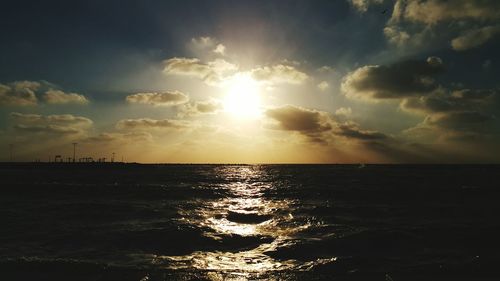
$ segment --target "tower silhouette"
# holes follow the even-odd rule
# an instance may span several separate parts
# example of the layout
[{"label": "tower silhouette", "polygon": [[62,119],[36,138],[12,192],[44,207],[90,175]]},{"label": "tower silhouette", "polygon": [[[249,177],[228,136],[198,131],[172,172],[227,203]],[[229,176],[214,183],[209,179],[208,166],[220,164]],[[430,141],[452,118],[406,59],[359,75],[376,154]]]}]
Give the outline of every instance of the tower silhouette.
[{"label": "tower silhouette", "polygon": [[76,142],[72,143],[73,145],[73,161],[71,162],[75,163],[76,151],[76,147],[77,143]]}]

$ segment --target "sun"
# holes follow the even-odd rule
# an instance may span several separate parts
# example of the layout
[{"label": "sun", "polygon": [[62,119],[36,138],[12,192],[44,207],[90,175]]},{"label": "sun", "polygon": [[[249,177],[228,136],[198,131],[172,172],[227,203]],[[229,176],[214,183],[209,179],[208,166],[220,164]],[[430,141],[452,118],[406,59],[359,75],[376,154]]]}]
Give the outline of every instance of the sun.
[{"label": "sun", "polygon": [[242,118],[254,118],[260,116],[261,114],[260,86],[258,82],[253,79],[249,73],[237,73],[226,81],[226,85],[224,87],[226,92],[225,97],[223,102],[224,110],[234,116]]}]

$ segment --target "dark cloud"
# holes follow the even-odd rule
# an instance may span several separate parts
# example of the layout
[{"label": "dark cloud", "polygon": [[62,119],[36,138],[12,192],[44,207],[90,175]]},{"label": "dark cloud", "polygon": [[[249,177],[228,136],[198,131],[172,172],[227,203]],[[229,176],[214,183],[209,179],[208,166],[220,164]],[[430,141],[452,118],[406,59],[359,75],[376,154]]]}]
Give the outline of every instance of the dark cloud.
[{"label": "dark cloud", "polygon": [[37,104],[38,100],[35,93],[40,87],[40,83],[31,81],[19,81],[6,84],[0,84],[0,106],[32,106]]},{"label": "dark cloud", "polygon": [[496,102],[497,90],[481,90],[463,89],[454,91],[450,93],[445,89],[441,89],[441,91],[434,92],[433,94],[416,98],[410,98],[404,99],[401,103],[401,108],[404,110],[419,113],[427,113],[427,114],[448,112],[455,111],[459,111],[482,110],[482,108],[486,107]]},{"label": "dark cloud", "polygon": [[453,98],[471,101],[485,101],[496,96],[498,96],[498,90],[484,89],[460,89],[462,90],[457,90],[452,93]]},{"label": "dark cloud", "polygon": [[342,91],[347,97],[361,99],[398,99],[406,97],[418,96],[427,94],[438,88],[438,84],[435,81],[435,76],[443,71],[443,65],[441,59],[435,57],[431,57],[424,61],[417,61],[413,60],[401,62],[386,66],[374,65],[376,66],[365,66],[357,69],[344,77],[342,83]]},{"label": "dark cloud", "polygon": [[375,131],[364,130],[360,129],[358,125],[352,122],[346,122],[338,125],[335,131],[335,135],[346,137],[350,139],[367,140],[365,141],[374,140],[383,140],[388,139],[388,136],[382,133]]},{"label": "dark cloud", "polygon": [[498,34],[500,33],[500,26],[499,25],[495,26],[487,26],[479,28],[471,29],[465,32],[451,41],[451,45],[453,49],[459,51],[463,51],[481,46]]},{"label": "dark cloud", "polygon": [[319,133],[333,129],[332,128],[331,123],[332,121],[328,115],[324,112],[288,105],[282,107],[269,109],[265,112],[266,116],[278,122],[278,128],[282,130],[295,131],[308,134],[311,133]]},{"label": "dark cloud", "polygon": [[341,123],[337,122],[329,113],[288,105],[286,106],[267,110],[266,115],[277,122],[277,129],[281,130],[298,132],[300,134],[307,137],[309,141],[317,143],[329,143],[336,136],[358,141],[369,141],[378,140],[382,141],[390,138],[386,135],[376,131],[364,130],[359,127],[359,125],[352,121],[348,121]]},{"label": "dark cloud", "polygon": [[426,113],[439,112],[451,111],[456,109],[456,105],[452,100],[444,98],[436,97],[424,97],[405,99],[401,102],[401,108],[406,111],[411,111],[419,113],[420,112]]},{"label": "dark cloud", "polygon": [[[387,99],[401,100],[400,107],[403,111],[415,113],[425,116],[423,121],[415,126],[404,131],[404,135],[429,142],[437,139],[444,140],[467,140],[478,139],[489,134],[488,130],[494,129],[492,125],[495,118],[493,112],[498,111],[498,91],[490,89],[462,89],[451,91],[437,84],[434,79],[443,69],[443,64],[440,58],[431,57],[424,61],[407,61],[387,66],[364,66],[345,76],[342,86],[342,90],[349,97],[372,100]],[[347,127],[338,135],[346,135],[351,137],[369,140],[378,138],[383,139],[385,135],[378,133],[365,133],[357,129],[351,130]],[[337,127],[342,130],[342,124]],[[449,138],[443,136],[454,136]]]},{"label": "dark cloud", "polygon": [[83,95],[75,93],[70,93],[59,90],[57,86],[49,82],[41,80],[43,81],[18,81],[5,84],[0,84],[0,106],[33,106],[38,104],[38,96],[43,97],[43,100],[48,104],[88,104],[89,100]]},{"label": "dark cloud", "polygon": [[459,112],[453,112],[445,114],[435,114],[427,116],[425,120],[424,119],[424,124],[441,127],[441,128],[458,129],[467,129],[474,128],[494,119],[494,116],[485,114],[479,112],[471,111],[463,111]]},{"label": "dark cloud", "polygon": [[463,137],[473,135],[475,139],[490,123],[495,119],[492,111],[498,106],[498,91],[494,90],[481,90],[463,89],[449,92],[444,89],[429,96],[424,96],[417,98],[412,98],[404,99],[401,103],[401,109],[419,114],[426,114],[425,120],[415,128],[413,128],[414,132],[418,127],[421,132],[423,127],[435,134],[461,136],[448,139],[473,139],[469,137]]}]

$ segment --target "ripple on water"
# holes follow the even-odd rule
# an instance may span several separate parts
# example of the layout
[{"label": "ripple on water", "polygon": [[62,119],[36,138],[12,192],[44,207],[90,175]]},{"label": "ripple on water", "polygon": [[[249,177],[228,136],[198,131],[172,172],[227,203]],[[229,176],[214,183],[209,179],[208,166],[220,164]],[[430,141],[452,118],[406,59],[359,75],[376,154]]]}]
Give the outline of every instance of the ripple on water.
[{"label": "ripple on water", "polygon": [[[323,223],[299,216],[294,216],[297,202],[288,198],[274,199],[264,196],[274,189],[273,184],[259,179],[270,177],[257,167],[247,167],[231,168],[229,178],[234,180],[222,185],[225,190],[220,193],[228,195],[214,200],[193,203],[179,208],[180,221],[208,230],[203,235],[221,240],[223,244],[227,242],[227,236],[262,237],[254,247],[230,251],[196,251],[188,255],[176,256],[155,256],[153,264],[173,269],[187,269],[191,268],[235,274],[233,277],[245,279],[251,275],[272,271],[287,270],[309,270],[317,265],[335,262],[335,257],[312,258],[308,260],[299,260],[291,258],[282,257],[278,259],[268,254],[299,245],[306,230],[311,228],[322,227]],[[310,239],[315,237],[304,237]]]}]

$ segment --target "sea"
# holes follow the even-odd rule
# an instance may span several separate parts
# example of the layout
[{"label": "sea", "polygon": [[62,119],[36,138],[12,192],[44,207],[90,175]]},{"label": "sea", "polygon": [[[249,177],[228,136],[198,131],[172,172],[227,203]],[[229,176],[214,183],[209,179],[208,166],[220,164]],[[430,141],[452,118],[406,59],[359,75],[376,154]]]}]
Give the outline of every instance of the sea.
[{"label": "sea", "polygon": [[76,163],[2,163],[0,169],[0,280],[91,280],[95,281],[220,280],[371,280],[394,281],[423,280],[500,280],[500,166],[494,165],[166,165],[119,163],[82,164]]}]

